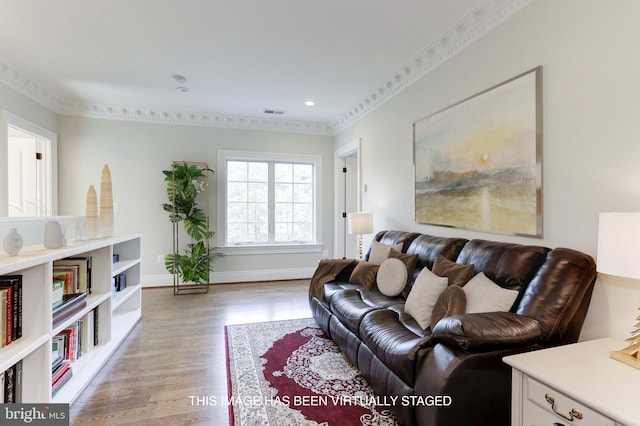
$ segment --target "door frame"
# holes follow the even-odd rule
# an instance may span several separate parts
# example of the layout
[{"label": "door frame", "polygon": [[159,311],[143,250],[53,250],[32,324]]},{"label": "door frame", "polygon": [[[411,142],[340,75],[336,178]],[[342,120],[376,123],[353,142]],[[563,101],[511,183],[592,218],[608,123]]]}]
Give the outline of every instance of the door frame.
[{"label": "door frame", "polygon": [[0,110],[0,117],[0,217],[8,217],[8,161],[7,157],[8,153],[8,126],[12,126],[17,128],[38,138],[50,141],[45,160],[47,163],[47,175],[51,200],[51,216],[56,216],[58,212],[57,152],[57,134],[20,117],[5,110]]},{"label": "door frame", "polygon": [[[334,242],[333,257],[337,257],[343,253],[346,236],[346,220],[342,217],[343,209],[343,202],[346,196],[353,195],[357,196],[357,210],[360,211],[362,207],[361,172],[361,138],[348,143],[335,151],[334,162],[334,204],[335,208],[334,219]],[[343,165],[346,157],[353,156],[355,154],[357,159],[356,164],[356,178],[357,182],[356,187],[356,194],[349,194],[345,194],[345,186],[343,180]]]}]

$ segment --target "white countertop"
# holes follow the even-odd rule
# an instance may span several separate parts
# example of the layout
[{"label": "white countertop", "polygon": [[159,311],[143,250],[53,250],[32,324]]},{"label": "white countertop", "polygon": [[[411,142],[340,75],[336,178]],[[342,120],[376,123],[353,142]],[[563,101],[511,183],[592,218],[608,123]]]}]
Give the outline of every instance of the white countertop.
[{"label": "white countertop", "polygon": [[609,351],[619,350],[627,346],[623,341],[612,339],[599,339],[505,357],[504,362],[527,375],[551,387],[605,415],[628,426],[640,425],[640,370],[634,368],[609,357]]}]

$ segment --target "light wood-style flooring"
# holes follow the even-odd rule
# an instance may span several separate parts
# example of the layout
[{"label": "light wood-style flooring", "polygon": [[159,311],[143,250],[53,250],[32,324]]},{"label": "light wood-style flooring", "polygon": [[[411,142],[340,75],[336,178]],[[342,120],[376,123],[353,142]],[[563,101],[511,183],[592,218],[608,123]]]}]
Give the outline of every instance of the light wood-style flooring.
[{"label": "light wood-style flooring", "polygon": [[142,320],[69,410],[72,425],[229,425],[228,406],[197,405],[195,397],[215,397],[219,400],[227,396],[227,386],[224,329],[225,325],[311,317],[308,300],[308,280],[212,285],[208,294],[184,294],[174,296],[172,288],[143,289]]}]

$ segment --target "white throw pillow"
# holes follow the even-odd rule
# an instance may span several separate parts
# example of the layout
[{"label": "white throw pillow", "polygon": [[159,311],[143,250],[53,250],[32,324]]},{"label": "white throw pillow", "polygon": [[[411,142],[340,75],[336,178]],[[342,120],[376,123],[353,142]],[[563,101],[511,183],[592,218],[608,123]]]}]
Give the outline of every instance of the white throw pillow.
[{"label": "white throw pillow", "polygon": [[434,306],[439,296],[448,286],[448,278],[435,275],[429,269],[425,267],[421,271],[415,281],[406,300],[404,310],[416,320],[423,329],[429,327]]},{"label": "white throw pillow", "polygon": [[375,240],[372,243],[368,261],[373,264],[377,265],[381,265],[388,257],[389,251],[393,249],[401,253],[403,247],[403,243],[399,243],[394,245],[383,244]]},{"label": "white throw pillow", "polygon": [[518,291],[505,289],[496,284],[485,276],[483,272],[480,272],[463,287],[467,298],[467,304],[466,313],[497,312],[505,312],[510,310],[518,295]]},{"label": "white throw pillow", "polygon": [[402,260],[395,258],[387,258],[379,267],[376,279],[378,288],[381,293],[387,296],[394,297],[400,294],[406,286],[408,273],[407,268]]}]

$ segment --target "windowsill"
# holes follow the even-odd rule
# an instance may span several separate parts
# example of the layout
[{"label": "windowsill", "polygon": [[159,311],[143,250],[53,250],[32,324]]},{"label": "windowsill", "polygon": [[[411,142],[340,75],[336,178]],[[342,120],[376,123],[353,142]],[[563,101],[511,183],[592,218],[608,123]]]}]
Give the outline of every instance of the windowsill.
[{"label": "windowsill", "polygon": [[248,245],[220,246],[216,247],[216,251],[226,256],[231,255],[245,255],[268,254],[286,254],[309,253],[320,253],[323,248],[323,244],[313,243],[308,244],[289,244],[257,245]]}]

